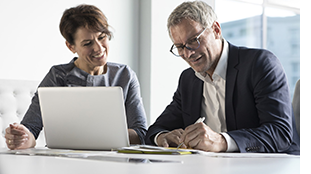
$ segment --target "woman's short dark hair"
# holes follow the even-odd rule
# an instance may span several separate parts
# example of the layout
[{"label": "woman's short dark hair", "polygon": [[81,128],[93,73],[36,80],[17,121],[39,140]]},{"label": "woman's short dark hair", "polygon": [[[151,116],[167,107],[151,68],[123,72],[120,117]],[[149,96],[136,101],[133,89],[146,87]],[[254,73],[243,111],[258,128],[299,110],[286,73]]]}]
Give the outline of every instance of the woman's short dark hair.
[{"label": "woman's short dark hair", "polygon": [[84,27],[95,32],[102,32],[108,35],[109,40],[111,39],[112,35],[111,31],[109,31],[108,27],[109,27],[106,16],[103,14],[101,10],[96,7],[97,6],[82,4],[84,5],[79,5],[75,7],[65,10],[61,19],[59,27],[62,35],[66,40],[68,42],[73,45],[74,45],[74,36],[76,32],[79,27]]}]

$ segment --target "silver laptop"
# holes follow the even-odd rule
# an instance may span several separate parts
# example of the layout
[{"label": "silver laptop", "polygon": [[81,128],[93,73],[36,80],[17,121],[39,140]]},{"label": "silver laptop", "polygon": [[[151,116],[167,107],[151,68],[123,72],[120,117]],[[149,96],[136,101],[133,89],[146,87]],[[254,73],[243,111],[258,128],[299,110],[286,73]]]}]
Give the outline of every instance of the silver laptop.
[{"label": "silver laptop", "polygon": [[124,105],[123,92],[121,87],[40,87],[38,90],[39,100],[47,145],[49,148],[64,149],[98,150],[109,150],[117,148],[129,146],[128,132]]}]

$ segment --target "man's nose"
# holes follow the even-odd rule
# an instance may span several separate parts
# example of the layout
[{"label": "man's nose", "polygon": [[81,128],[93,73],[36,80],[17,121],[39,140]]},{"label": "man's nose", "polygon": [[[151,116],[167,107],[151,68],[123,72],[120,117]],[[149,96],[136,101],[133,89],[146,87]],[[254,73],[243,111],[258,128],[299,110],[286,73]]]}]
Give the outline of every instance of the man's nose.
[{"label": "man's nose", "polygon": [[187,49],[188,48],[184,47],[183,52],[183,58],[185,59],[189,59],[191,55],[192,55],[196,52],[195,51]]}]

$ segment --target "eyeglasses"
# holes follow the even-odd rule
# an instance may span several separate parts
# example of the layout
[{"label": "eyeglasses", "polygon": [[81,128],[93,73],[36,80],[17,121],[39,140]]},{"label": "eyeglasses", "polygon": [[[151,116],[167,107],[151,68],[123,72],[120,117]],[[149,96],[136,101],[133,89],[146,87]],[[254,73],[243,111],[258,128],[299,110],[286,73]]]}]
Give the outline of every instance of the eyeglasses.
[{"label": "eyeglasses", "polygon": [[182,57],[183,55],[184,48],[188,49],[189,50],[193,51],[199,48],[200,47],[200,43],[199,38],[207,28],[205,28],[198,36],[187,41],[185,45],[179,45],[177,46],[173,44],[170,50],[171,53],[178,57]]}]

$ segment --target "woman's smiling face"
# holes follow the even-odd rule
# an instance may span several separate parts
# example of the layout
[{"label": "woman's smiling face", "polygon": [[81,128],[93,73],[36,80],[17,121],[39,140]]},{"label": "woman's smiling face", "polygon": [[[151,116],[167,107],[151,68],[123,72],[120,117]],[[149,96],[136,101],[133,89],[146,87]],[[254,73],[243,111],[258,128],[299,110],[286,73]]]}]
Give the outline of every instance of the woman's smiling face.
[{"label": "woman's smiling face", "polygon": [[67,47],[74,53],[77,53],[79,57],[78,59],[79,61],[79,68],[84,70],[87,66],[87,69],[92,70],[103,66],[106,65],[108,56],[109,48],[109,40],[108,35],[102,32],[95,32],[84,27],[80,27],[80,29],[79,27],[74,35],[74,45],[72,45],[67,42],[66,43]]}]

